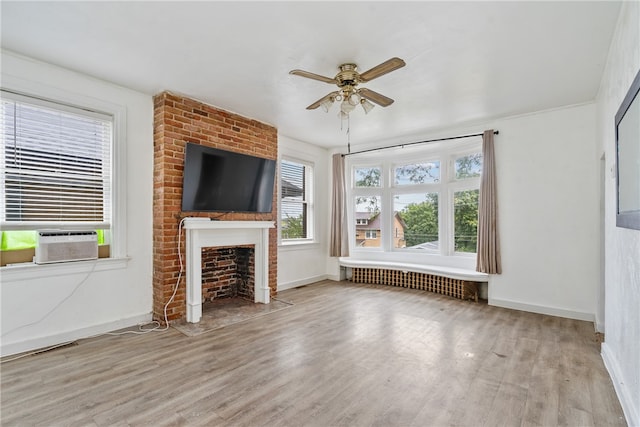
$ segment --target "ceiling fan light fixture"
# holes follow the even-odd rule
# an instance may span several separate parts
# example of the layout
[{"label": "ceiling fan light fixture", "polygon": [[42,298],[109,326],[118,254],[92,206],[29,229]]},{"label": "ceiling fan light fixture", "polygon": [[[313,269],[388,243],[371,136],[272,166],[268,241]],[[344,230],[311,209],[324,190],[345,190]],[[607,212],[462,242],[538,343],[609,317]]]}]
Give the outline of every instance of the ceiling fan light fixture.
[{"label": "ceiling fan light fixture", "polygon": [[346,99],[342,101],[341,106],[341,111],[347,114],[354,110],[355,109],[355,105],[354,105],[349,102],[350,101]]},{"label": "ceiling fan light fixture", "polygon": [[355,93],[353,93],[349,95],[347,99],[349,104],[355,107],[356,106],[361,102],[361,98],[359,94]]},{"label": "ceiling fan light fixture", "polygon": [[333,100],[331,99],[325,99],[320,105],[327,114],[329,110],[333,103]]},{"label": "ceiling fan light fixture", "polygon": [[367,114],[373,109],[375,105],[367,100],[365,99],[361,99],[361,105],[366,114]]}]

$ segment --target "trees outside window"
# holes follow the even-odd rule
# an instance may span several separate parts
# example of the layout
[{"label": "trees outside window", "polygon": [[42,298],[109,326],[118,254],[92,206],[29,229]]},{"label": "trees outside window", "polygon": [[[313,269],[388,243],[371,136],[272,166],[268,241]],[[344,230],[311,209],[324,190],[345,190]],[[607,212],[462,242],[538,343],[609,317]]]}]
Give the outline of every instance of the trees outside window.
[{"label": "trees outside window", "polygon": [[457,252],[475,253],[477,246],[478,207],[479,189],[459,191],[454,193],[454,250]]},{"label": "trees outside window", "polygon": [[438,250],[439,246],[438,196],[438,193],[427,193],[425,194],[404,194],[395,196],[394,205],[394,210],[400,219],[404,235],[404,243],[396,242],[393,248],[405,248]]}]

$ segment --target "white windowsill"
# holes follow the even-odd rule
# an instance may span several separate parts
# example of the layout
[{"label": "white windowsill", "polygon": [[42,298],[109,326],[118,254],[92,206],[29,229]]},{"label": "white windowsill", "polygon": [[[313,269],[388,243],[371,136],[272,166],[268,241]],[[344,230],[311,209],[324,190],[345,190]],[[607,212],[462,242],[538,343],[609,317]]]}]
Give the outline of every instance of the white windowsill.
[{"label": "white windowsill", "polygon": [[103,258],[95,260],[66,262],[47,264],[24,263],[8,265],[0,268],[3,282],[15,281],[33,279],[40,279],[53,276],[69,275],[94,271],[102,271],[126,268],[130,258],[125,257],[119,258]]},{"label": "white windowsill", "polygon": [[295,241],[281,241],[277,248],[280,250],[296,250],[310,248],[308,249],[319,247],[320,245],[318,241],[312,240],[297,240]]},{"label": "white windowsill", "polygon": [[370,268],[389,269],[405,271],[412,271],[421,273],[434,274],[461,280],[466,280],[486,282],[489,278],[488,274],[475,271],[470,269],[446,266],[442,266],[423,263],[414,263],[391,261],[379,261],[359,259],[348,257],[339,257],[339,265],[352,268]]}]

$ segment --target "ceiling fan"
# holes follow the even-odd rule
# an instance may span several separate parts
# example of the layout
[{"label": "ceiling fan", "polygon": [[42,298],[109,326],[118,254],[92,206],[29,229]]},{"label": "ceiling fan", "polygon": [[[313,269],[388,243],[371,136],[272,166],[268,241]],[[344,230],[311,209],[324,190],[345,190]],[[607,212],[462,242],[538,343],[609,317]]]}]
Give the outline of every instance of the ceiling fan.
[{"label": "ceiling fan", "polygon": [[347,63],[339,65],[339,71],[334,78],[327,77],[306,71],[297,69],[290,71],[290,74],[308,78],[331,84],[336,84],[340,89],[330,93],[308,106],[307,109],[312,110],[321,106],[327,112],[334,101],[341,101],[341,110],[340,114],[343,116],[348,115],[357,105],[361,105],[367,114],[374,106],[372,102],[383,107],[386,107],[392,104],[394,100],[370,89],[357,87],[361,83],[365,83],[402,67],[406,65],[402,59],[394,57],[362,73],[357,72],[357,65],[353,63]]}]

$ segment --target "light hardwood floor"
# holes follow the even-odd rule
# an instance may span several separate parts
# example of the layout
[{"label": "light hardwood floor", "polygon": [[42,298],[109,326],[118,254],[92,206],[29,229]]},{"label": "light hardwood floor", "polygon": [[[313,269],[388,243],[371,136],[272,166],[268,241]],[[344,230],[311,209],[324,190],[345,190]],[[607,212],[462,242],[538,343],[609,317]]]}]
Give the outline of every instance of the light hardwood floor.
[{"label": "light hardwood floor", "polygon": [[599,354],[592,323],[502,309],[409,289],[328,281],[278,293],[278,299],[295,303],[290,308],[194,337],[187,337],[174,329],[142,336],[104,336],[80,341],[75,345],[1,364],[1,420],[3,426],[74,425],[339,426],[534,426],[592,426],[625,425],[623,414]]}]

